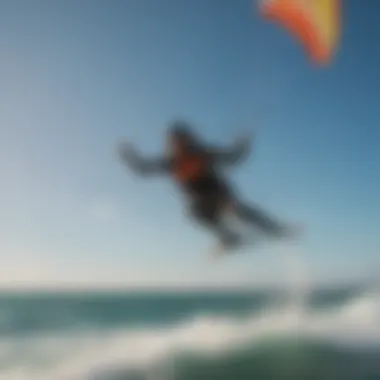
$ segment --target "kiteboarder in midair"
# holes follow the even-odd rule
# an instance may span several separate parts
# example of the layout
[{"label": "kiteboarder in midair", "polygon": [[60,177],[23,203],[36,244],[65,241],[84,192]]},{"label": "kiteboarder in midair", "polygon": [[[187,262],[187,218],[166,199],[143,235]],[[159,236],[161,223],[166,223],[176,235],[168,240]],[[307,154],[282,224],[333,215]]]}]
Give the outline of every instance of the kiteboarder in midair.
[{"label": "kiteboarder in midair", "polygon": [[251,149],[251,139],[241,139],[228,149],[218,149],[202,143],[195,135],[190,125],[183,121],[175,121],[169,127],[167,134],[168,155],[161,158],[155,159],[143,159],[130,144],[124,143],[120,145],[119,152],[123,161],[134,171],[142,175],[155,174],[169,174],[183,191],[189,202],[189,208],[191,216],[215,233],[222,244],[224,248],[234,248],[241,242],[240,236],[228,228],[224,222],[224,216],[227,212],[231,212],[243,222],[256,227],[267,235],[274,238],[287,237],[291,232],[290,228],[271,217],[255,206],[249,205],[241,201],[222,176],[220,169],[226,166],[235,164],[247,157]]}]

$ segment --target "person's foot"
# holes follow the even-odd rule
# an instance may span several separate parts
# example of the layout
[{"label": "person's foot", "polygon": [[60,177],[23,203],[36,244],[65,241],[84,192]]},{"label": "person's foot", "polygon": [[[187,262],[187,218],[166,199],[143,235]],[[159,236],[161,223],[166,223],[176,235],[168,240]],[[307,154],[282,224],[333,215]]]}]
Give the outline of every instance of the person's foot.
[{"label": "person's foot", "polygon": [[281,239],[295,239],[299,238],[302,233],[303,229],[302,226],[298,225],[286,225],[279,227],[276,232],[276,237],[280,238]]},{"label": "person's foot", "polygon": [[232,234],[225,235],[221,240],[222,247],[227,250],[230,250],[236,248],[241,242],[241,238],[239,235],[231,233]]}]

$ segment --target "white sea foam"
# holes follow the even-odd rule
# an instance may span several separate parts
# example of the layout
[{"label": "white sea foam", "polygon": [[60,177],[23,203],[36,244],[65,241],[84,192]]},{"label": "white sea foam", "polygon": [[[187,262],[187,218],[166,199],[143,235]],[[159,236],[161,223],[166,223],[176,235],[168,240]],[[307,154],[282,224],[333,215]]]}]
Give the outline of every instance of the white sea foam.
[{"label": "white sea foam", "polygon": [[380,297],[375,293],[369,293],[350,301],[342,306],[319,313],[300,313],[299,308],[290,307],[280,310],[266,310],[259,314],[255,313],[243,320],[216,316],[200,316],[169,328],[154,328],[141,330],[117,329],[110,331],[90,331],[72,334],[64,333],[47,335],[36,338],[14,338],[0,342],[0,378],[10,380],[69,380],[96,379],[95,374],[119,368],[146,369],[150,366],[182,351],[187,351],[201,355],[217,355],[227,350],[233,350],[244,345],[260,344],[263,339],[294,334],[326,340],[335,344],[365,345],[380,344]]}]

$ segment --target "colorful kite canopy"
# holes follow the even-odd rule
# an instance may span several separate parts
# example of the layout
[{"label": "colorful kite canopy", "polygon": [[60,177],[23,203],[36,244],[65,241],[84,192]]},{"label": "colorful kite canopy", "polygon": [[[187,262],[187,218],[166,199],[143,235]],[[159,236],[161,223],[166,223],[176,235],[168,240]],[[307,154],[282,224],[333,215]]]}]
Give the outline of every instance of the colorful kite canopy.
[{"label": "colorful kite canopy", "polygon": [[341,0],[262,0],[260,6],[260,11],[263,16],[279,24],[293,34],[305,47],[312,61],[318,64],[327,64],[331,59],[339,39],[341,16]]}]

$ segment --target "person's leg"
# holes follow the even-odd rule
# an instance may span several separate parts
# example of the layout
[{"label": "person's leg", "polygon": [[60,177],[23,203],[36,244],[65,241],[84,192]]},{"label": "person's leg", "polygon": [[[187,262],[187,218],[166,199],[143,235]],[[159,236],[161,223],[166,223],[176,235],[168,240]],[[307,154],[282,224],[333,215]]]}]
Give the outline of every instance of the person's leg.
[{"label": "person's leg", "polygon": [[233,210],[238,218],[247,223],[251,224],[260,228],[264,232],[273,236],[281,237],[287,234],[288,230],[287,226],[282,224],[255,206],[248,205],[241,202],[233,202],[232,205]]},{"label": "person's leg", "polygon": [[219,205],[215,205],[205,202],[195,202],[190,209],[191,215],[197,222],[205,227],[214,233],[224,246],[231,247],[239,243],[239,236],[228,228],[222,221],[221,214],[219,209]]}]

